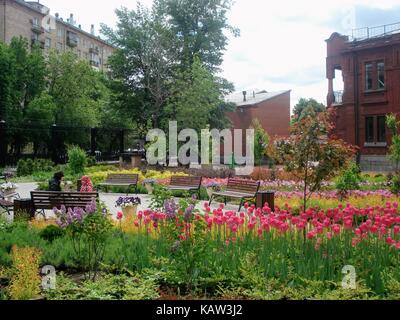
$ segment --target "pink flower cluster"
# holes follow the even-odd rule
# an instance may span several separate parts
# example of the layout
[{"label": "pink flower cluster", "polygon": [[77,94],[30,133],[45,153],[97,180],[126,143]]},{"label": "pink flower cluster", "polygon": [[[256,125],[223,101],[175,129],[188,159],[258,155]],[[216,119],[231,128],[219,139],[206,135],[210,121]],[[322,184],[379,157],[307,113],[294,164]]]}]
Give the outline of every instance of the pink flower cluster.
[{"label": "pink flower cluster", "polygon": [[[344,235],[350,236],[354,247],[364,240],[374,237],[400,250],[400,217],[398,203],[388,203],[384,206],[380,206],[360,208],[355,208],[349,204],[345,206],[340,205],[336,208],[321,210],[317,208],[311,208],[297,215],[293,213],[292,209],[288,204],[281,208],[276,208],[275,213],[267,206],[260,208],[246,204],[244,212],[225,211],[223,203],[216,209],[209,208],[208,202],[204,204],[204,213],[195,213],[193,222],[183,222],[177,217],[170,217],[166,214],[147,210],[139,212],[135,226],[140,228],[144,226],[148,232],[153,228],[157,231],[161,223],[168,220],[176,223],[178,227],[182,229],[180,240],[186,240],[190,235],[190,230],[195,227],[196,221],[204,220],[207,225],[210,236],[218,234],[228,243],[243,239],[247,235],[252,235],[263,239],[269,234],[280,236],[292,233],[302,236],[304,234],[309,241],[316,241],[315,249],[318,250],[323,241]],[[178,216],[183,213],[178,211]]]},{"label": "pink flower cluster", "polygon": [[[377,196],[388,199],[394,196],[391,192],[387,190],[367,191],[354,190],[348,192],[348,196],[356,197],[361,198],[367,198],[373,196]],[[325,199],[338,199],[338,195],[336,191],[323,191],[319,192],[312,193],[314,198]],[[279,191],[275,193],[276,197],[289,199],[296,198],[303,198],[303,192],[298,192],[294,191],[288,192],[281,192]]]}]

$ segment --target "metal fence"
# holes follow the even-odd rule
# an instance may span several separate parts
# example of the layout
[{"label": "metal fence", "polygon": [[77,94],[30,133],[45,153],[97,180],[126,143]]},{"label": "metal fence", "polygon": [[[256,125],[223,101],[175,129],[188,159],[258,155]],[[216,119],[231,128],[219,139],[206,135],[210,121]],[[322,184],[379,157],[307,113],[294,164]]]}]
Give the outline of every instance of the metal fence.
[{"label": "metal fence", "polygon": [[396,23],[390,24],[374,27],[370,27],[360,28],[352,30],[351,40],[354,41],[359,41],[377,37],[381,37],[392,34],[396,33],[400,33],[400,22]]},{"label": "metal fence", "polygon": [[0,167],[15,165],[20,159],[37,158],[51,159],[54,163],[61,164],[67,162],[67,145],[78,145],[90,155],[94,157],[97,162],[117,161],[122,153],[138,147],[143,147],[144,142],[136,132],[130,129],[110,128],[92,128],[54,125],[50,127],[44,127],[27,124],[20,124],[17,126],[8,125],[5,121],[0,121]]}]

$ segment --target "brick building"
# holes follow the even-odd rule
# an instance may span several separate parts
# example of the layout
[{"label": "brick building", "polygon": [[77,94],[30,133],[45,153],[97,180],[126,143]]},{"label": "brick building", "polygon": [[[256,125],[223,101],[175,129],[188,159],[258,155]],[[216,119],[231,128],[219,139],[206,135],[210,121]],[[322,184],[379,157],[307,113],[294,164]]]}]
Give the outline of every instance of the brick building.
[{"label": "brick building", "polygon": [[114,48],[104,41],[95,35],[93,24],[90,32],[83,31],[81,26],[77,25],[72,14],[66,21],[57,14],[50,16],[50,9],[38,2],[18,0],[0,0],[0,41],[10,43],[13,37],[17,37],[21,36],[27,39],[32,46],[36,44],[47,52],[52,49],[62,52],[69,50],[75,53],[81,58],[86,60],[95,68],[101,70],[106,68],[108,58],[113,52]]},{"label": "brick building", "polygon": [[284,137],[288,136],[290,131],[290,97],[291,91],[268,92],[252,90],[234,94],[228,97],[227,101],[236,104],[237,108],[235,112],[231,112],[227,113],[227,117],[231,120],[234,129],[249,129],[254,119],[258,119],[262,126],[271,137],[275,136]]},{"label": "brick building", "polygon": [[[388,113],[400,114],[400,32],[400,23],[380,27],[359,29],[354,31],[352,36],[344,36],[334,32],[327,41],[327,78],[329,82],[329,90],[327,99],[328,107],[336,107],[336,132],[339,137],[352,144],[358,146],[360,151],[358,159],[363,170],[380,171],[387,171],[392,169],[392,165],[388,159],[387,155],[391,137],[385,123],[385,118]],[[339,80],[343,80],[343,90],[337,90],[334,85]]]},{"label": "brick building", "polygon": [[[266,91],[251,90],[233,94],[232,93],[225,101],[233,103],[237,106],[236,111],[226,113],[227,117],[231,121],[233,129],[243,129],[242,155],[245,155],[245,149],[246,143],[245,134],[245,130],[250,128],[252,126],[253,120],[258,119],[261,125],[268,134],[272,137],[287,137],[290,133],[290,101],[291,91],[268,92]],[[231,161],[231,155],[225,157],[225,161]],[[221,149],[221,155],[224,155],[223,146]]]}]

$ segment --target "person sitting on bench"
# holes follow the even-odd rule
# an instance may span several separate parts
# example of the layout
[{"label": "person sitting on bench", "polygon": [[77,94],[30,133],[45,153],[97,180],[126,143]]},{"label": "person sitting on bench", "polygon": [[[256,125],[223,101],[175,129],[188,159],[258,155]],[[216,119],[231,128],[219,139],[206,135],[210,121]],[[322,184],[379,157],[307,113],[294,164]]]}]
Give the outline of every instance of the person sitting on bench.
[{"label": "person sitting on bench", "polygon": [[49,182],[49,191],[57,192],[61,192],[62,191],[61,187],[61,183],[64,177],[64,173],[62,172],[56,172],[53,177]]}]

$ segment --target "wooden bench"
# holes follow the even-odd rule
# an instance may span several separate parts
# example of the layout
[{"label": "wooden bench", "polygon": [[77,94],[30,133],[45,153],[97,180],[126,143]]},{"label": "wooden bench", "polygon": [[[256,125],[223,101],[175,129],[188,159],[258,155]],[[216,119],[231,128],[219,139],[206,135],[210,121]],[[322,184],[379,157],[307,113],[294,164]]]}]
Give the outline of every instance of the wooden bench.
[{"label": "wooden bench", "polygon": [[33,205],[35,212],[41,212],[45,218],[45,210],[51,210],[55,208],[60,209],[62,205],[68,208],[86,208],[87,205],[91,204],[94,199],[97,200],[99,196],[99,194],[95,192],[91,193],[69,192],[61,192],[39,191],[32,191],[31,194],[32,205]]},{"label": "wooden bench", "polygon": [[168,187],[169,190],[174,191],[181,191],[196,192],[199,198],[200,196],[200,189],[202,181],[202,177],[179,176],[174,176],[172,177],[171,178],[170,184]]},{"label": "wooden bench", "polygon": [[1,198],[0,199],[0,208],[4,210],[5,210],[8,215],[11,215],[11,213],[13,210],[14,205],[13,202],[8,201]]},{"label": "wooden bench", "polygon": [[260,186],[260,182],[250,180],[246,180],[234,178],[230,178],[228,181],[228,185],[224,191],[214,192],[210,200],[210,206],[215,196],[222,196],[225,200],[225,206],[227,202],[227,198],[232,198],[241,199],[239,210],[240,212],[245,200],[252,200],[256,198]]},{"label": "wooden bench", "polygon": [[107,187],[112,186],[124,186],[128,187],[127,190],[127,194],[128,194],[131,187],[133,187],[136,194],[137,190],[137,186],[139,178],[139,174],[109,174],[107,177],[106,181],[104,183],[100,183],[97,187],[98,190],[100,186],[101,187],[105,187],[105,188],[107,192]]},{"label": "wooden bench", "polygon": [[11,201],[6,200],[6,198],[13,198],[19,199],[20,197],[21,196],[17,193],[14,193],[6,196],[0,192],[0,208],[6,211],[9,216],[13,210],[14,206],[13,202]]}]

